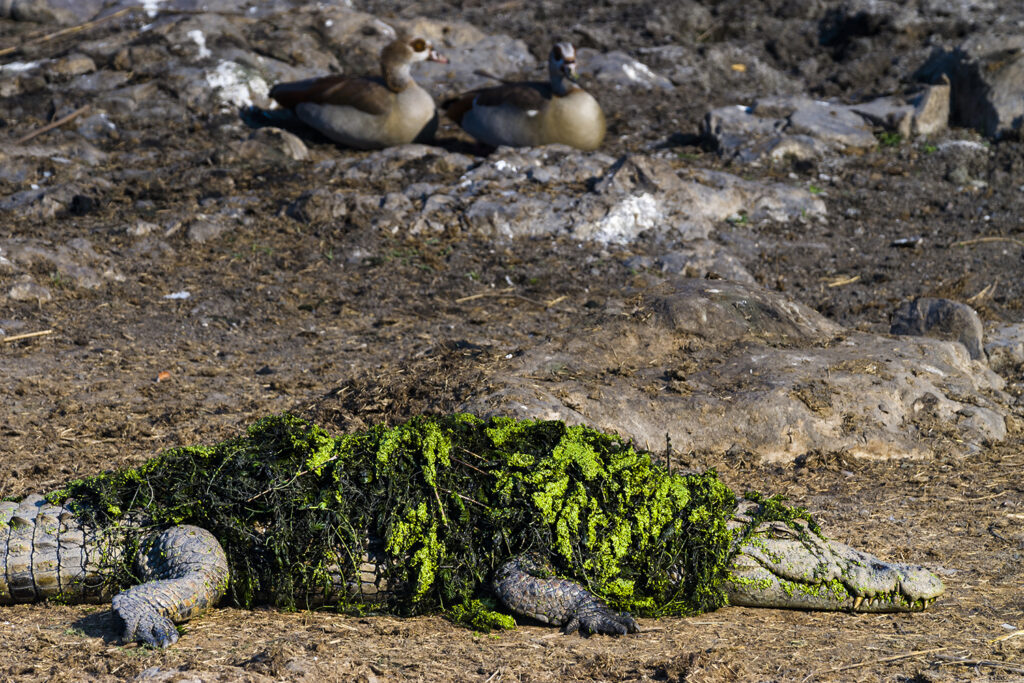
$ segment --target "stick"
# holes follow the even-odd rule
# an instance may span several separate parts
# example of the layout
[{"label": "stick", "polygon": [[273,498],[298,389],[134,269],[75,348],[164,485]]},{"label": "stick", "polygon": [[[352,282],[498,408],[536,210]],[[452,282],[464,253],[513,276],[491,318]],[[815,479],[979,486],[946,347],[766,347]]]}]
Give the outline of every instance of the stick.
[{"label": "stick", "polygon": [[87,104],[65,116],[42,127],[16,140],[14,144],[20,145],[38,136],[62,125],[70,121],[83,113],[89,109],[91,105]]},{"label": "stick", "polygon": [[959,241],[951,244],[950,247],[969,246],[982,243],[987,243],[1003,241],[1008,241],[1024,248],[1024,241],[1013,237],[997,236],[989,236],[969,240]]},{"label": "stick", "polygon": [[82,24],[62,29],[55,32],[32,39],[20,46],[13,46],[0,49],[0,57],[16,51],[24,46],[47,42],[62,36],[81,31],[91,28],[109,20],[141,8],[138,6],[127,7],[105,16]]},{"label": "stick", "polygon": [[832,281],[827,284],[828,288],[833,288],[855,283],[860,280],[860,275],[856,275],[851,277],[840,278]]},{"label": "stick", "polygon": [[448,523],[443,504],[441,500],[437,491],[437,486],[431,488],[432,489],[439,507],[438,508],[441,514],[442,521],[447,528]]},{"label": "stick", "polygon": [[865,661],[860,663],[832,669],[822,672],[826,674],[840,672],[877,664],[890,662],[898,660],[922,655],[935,653],[949,649],[949,646],[925,650],[915,651],[885,658]]},{"label": "stick", "polygon": [[510,287],[490,292],[484,292],[456,299],[454,303],[464,303],[469,301],[492,296],[497,296],[510,293],[514,291],[514,287]]},{"label": "stick", "polygon": [[988,641],[990,644],[993,643],[999,642],[1020,636],[1024,636],[1024,629],[1022,629],[1000,636]]},{"label": "stick", "polygon": [[[446,489],[441,486],[441,490],[448,494],[452,494],[467,502],[473,503],[482,507],[486,509],[490,510],[491,508],[485,504],[463,495],[457,492]],[[442,514],[443,516],[443,509]]]},{"label": "stick", "polygon": [[49,329],[40,331],[11,336],[7,336],[0,338],[0,342],[6,343],[16,341],[49,335],[53,333],[53,329]]},{"label": "stick", "polygon": [[477,472],[484,475],[489,474],[465,461],[455,457],[451,456],[452,460]]},{"label": "stick", "polygon": [[989,660],[960,660],[947,657],[938,657],[941,666],[946,665],[984,666],[1001,669],[1015,673],[1024,673],[1024,667],[1015,666],[1010,663],[1006,663]]}]

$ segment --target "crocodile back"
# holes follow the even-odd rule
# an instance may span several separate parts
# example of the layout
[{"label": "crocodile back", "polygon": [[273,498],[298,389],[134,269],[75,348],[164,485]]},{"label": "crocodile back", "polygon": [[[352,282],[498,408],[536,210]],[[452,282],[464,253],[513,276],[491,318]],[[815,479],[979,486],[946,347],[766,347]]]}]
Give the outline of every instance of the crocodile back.
[{"label": "crocodile back", "polygon": [[120,560],[121,550],[108,535],[83,526],[67,507],[51,505],[40,495],[31,495],[20,502],[0,501],[0,604],[24,603],[47,599],[57,599],[72,602],[98,602],[108,600],[114,591],[113,568]]}]

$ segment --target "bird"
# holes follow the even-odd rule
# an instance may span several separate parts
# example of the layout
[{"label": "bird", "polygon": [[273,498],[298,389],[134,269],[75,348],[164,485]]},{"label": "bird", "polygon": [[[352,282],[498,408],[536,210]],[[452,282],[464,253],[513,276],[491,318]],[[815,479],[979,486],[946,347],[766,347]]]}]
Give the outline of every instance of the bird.
[{"label": "bird", "polygon": [[432,140],[439,124],[434,98],[416,83],[409,71],[413,63],[424,61],[448,63],[447,59],[437,53],[428,41],[420,37],[398,38],[384,47],[380,56],[381,76],[366,76],[358,77],[333,75],[278,84],[270,90],[269,96],[284,108],[292,109],[299,120],[335,142],[355,149],[377,149],[414,142],[426,142]]},{"label": "bird", "polygon": [[501,85],[470,91],[444,103],[446,115],[479,141],[490,146],[533,146],[561,143],[585,150],[596,150],[604,139],[606,128],[605,117],[597,100],[579,85],[576,67],[576,50],[570,42],[557,42],[551,50],[548,62],[550,82],[508,82]]}]

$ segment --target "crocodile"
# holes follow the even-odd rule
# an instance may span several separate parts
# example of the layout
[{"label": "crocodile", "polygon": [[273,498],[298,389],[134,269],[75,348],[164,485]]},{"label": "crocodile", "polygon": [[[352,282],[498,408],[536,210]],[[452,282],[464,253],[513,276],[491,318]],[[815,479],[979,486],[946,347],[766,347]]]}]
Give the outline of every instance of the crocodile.
[{"label": "crocodile", "polygon": [[335,437],[318,426],[287,414],[262,419],[236,437],[215,445],[172,448],[141,465],[70,482],[55,492],[0,503],[0,605],[49,599],[77,602],[112,600],[112,612],[123,622],[123,639],[165,648],[179,639],[179,625],[227,598],[242,607],[260,603],[295,608],[333,607],[346,612],[408,615],[440,611],[477,629],[515,627],[514,619],[501,609],[572,632],[624,634],[639,630],[634,616],[687,615],[728,605],[861,612],[913,612],[929,607],[945,589],[940,579],[924,567],[885,561],[824,536],[810,513],[753,492],[738,498],[712,470],[700,473],[671,472],[654,456],[611,434],[565,423],[456,415],[417,417],[393,427],[379,426]]}]

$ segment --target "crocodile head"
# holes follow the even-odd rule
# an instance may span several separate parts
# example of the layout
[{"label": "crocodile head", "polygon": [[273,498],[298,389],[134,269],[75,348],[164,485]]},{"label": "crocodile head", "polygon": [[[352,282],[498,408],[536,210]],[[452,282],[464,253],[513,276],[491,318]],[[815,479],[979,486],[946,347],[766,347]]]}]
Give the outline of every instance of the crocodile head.
[{"label": "crocodile head", "polygon": [[924,567],[885,561],[841,543],[827,540],[798,523],[795,528],[779,521],[761,525],[743,540],[729,567],[729,576],[724,585],[730,604],[759,607],[865,612],[869,613],[921,611],[933,603],[945,590],[940,579]]}]

